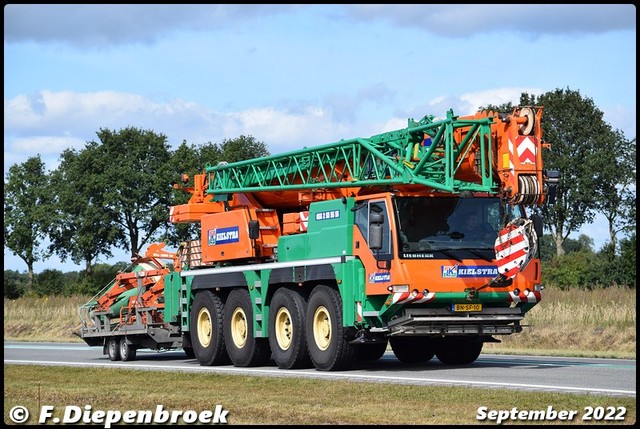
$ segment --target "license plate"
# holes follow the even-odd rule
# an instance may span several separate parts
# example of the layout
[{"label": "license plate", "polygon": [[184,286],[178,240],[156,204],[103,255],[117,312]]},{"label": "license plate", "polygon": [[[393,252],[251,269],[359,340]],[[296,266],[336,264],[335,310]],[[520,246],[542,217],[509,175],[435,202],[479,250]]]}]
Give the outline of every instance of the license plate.
[{"label": "license plate", "polygon": [[482,304],[453,304],[452,307],[452,311],[457,312],[471,312],[482,311]]}]

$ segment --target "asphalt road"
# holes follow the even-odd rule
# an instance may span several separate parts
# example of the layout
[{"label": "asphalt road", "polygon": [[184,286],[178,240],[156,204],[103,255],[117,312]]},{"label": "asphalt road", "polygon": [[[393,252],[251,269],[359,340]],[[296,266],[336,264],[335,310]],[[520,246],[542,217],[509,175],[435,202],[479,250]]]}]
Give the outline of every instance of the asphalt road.
[{"label": "asphalt road", "polygon": [[349,371],[333,372],[318,371],[314,369],[281,370],[273,363],[267,366],[251,368],[242,368],[231,366],[203,367],[194,359],[188,359],[181,350],[158,352],[140,349],[135,360],[130,362],[114,362],[102,354],[102,347],[90,347],[82,343],[38,343],[4,342],[4,364],[34,364],[58,366],[126,368],[144,370],[183,371],[282,377],[300,377],[324,379],[423,385],[440,385],[508,389],[631,397],[636,397],[636,360],[502,355],[482,354],[474,364],[466,366],[445,366],[435,358],[426,364],[414,365],[401,364],[389,351],[378,361],[359,364]]}]

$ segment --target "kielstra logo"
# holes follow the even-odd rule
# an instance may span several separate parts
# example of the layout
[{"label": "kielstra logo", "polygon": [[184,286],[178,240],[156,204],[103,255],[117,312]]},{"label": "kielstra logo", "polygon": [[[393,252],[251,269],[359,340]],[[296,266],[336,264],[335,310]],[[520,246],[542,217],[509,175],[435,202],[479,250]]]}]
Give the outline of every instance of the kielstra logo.
[{"label": "kielstra logo", "polygon": [[381,283],[390,282],[391,278],[390,273],[373,273],[369,275],[369,283]]},{"label": "kielstra logo", "polygon": [[233,243],[235,242],[239,242],[239,229],[238,225],[233,227],[221,228],[215,228],[208,230],[208,245],[212,246],[216,245]]},{"label": "kielstra logo", "polygon": [[484,277],[494,277],[498,275],[498,270],[496,266],[464,266],[457,264],[453,266],[442,266],[442,278],[462,278],[477,277],[475,278]]}]

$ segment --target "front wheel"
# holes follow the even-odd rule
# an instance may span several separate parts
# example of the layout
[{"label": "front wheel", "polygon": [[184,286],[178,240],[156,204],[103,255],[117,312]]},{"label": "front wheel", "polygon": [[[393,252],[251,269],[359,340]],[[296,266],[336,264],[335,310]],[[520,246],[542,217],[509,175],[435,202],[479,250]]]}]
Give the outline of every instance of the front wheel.
[{"label": "front wheel", "polygon": [[440,340],[436,350],[436,356],[443,364],[450,365],[464,365],[472,363],[478,358],[483,347],[483,342],[477,338],[457,337],[445,337]]},{"label": "front wheel", "polygon": [[434,347],[433,340],[427,337],[405,336],[399,336],[397,337],[392,337],[389,339],[393,352],[397,359],[404,363],[423,363],[432,359],[434,355]]},{"label": "front wheel", "polygon": [[327,286],[320,285],[313,289],[308,300],[306,322],[306,335],[310,357],[316,369],[325,371],[338,370],[346,370],[355,362],[357,350],[355,345],[350,344],[346,336],[346,330],[343,324],[342,300],[338,291]]}]

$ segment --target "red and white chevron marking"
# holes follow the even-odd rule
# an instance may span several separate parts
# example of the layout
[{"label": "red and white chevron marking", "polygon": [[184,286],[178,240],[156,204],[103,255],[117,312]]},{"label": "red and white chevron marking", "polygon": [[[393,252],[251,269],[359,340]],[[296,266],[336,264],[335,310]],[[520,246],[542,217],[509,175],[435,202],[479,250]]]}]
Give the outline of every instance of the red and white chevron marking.
[{"label": "red and white chevron marking", "polygon": [[523,291],[517,295],[512,292],[509,293],[508,301],[518,303],[536,303],[541,301],[541,292],[529,292],[527,296]]},{"label": "red and white chevron marking", "polygon": [[174,219],[175,219],[173,214],[174,212],[174,207],[170,207],[170,214],[169,212],[170,222],[173,223],[174,223]]},{"label": "red and white chevron marking", "polygon": [[517,226],[509,223],[505,228],[501,230],[499,235],[495,242],[494,248],[496,252],[496,258],[498,266],[498,272],[509,278],[515,277],[522,267],[526,266],[529,256],[530,244],[524,226]]},{"label": "red and white chevron marking", "polygon": [[308,225],[308,211],[303,211],[299,213],[300,217],[300,231],[305,232],[307,231]]},{"label": "red and white chevron marking", "polygon": [[535,164],[537,152],[537,138],[530,136],[518,136],[516,139],[516,149],[519,160],[521,164]]},{"label": "red and white chevron marking", "polygon": [[421,293],[414,294],[410,292],[405,292],[401,293],[399,292],[393,294],[392,303],[395,304],[405,304],[409,303],[413,304],[429,302],[435,299],[435,293],[429,293],[425,295]]}]

